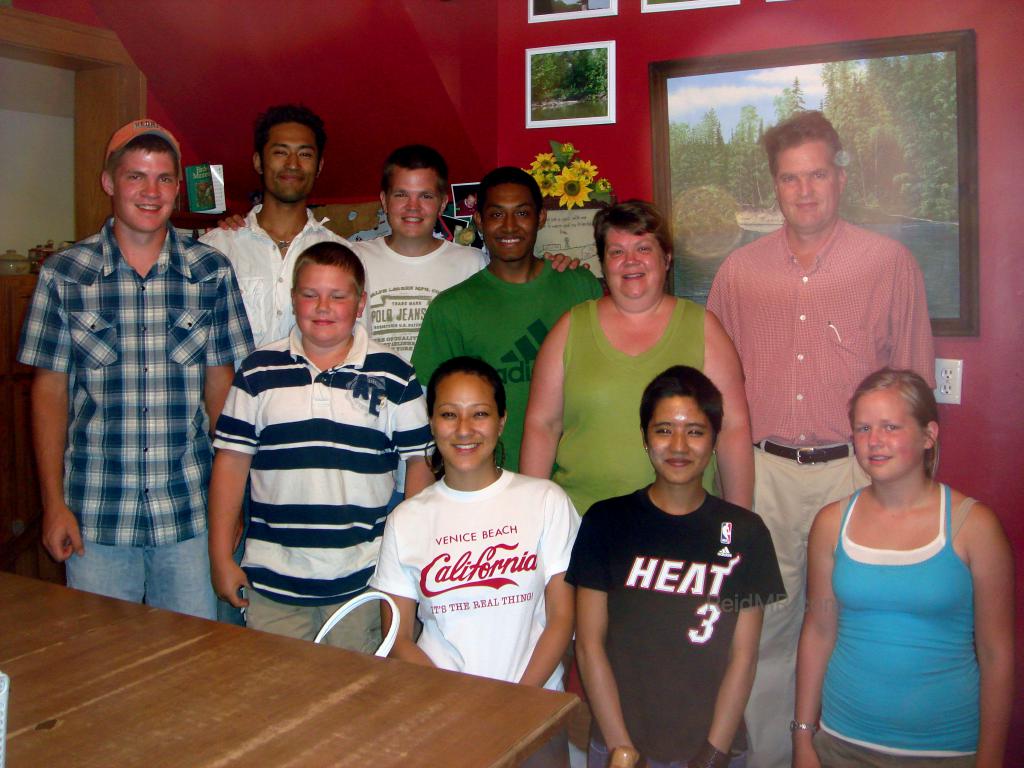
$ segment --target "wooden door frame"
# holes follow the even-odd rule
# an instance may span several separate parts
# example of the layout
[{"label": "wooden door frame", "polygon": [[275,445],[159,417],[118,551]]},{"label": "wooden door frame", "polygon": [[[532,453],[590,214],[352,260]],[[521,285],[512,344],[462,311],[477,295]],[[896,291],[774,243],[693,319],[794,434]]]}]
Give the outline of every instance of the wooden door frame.
[{"label": "wooden door frame", "polygon": [[75,238],[81,239],[98,231],[110,213],[109,199],[101,190],[99,181],[106,144],[114,130],[129,121],[144,116],[146,112],[146,79],[113,31],[12,8],[0,8],[0,56],[50,66],[73,70],[75,74],[74,155]]}]

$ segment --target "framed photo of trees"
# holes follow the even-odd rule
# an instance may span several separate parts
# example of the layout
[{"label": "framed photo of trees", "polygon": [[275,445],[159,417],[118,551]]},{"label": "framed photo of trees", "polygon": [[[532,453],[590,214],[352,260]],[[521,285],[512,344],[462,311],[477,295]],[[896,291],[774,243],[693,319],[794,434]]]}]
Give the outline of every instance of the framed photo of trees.
[{"label": "framed photo of trees", "polygon": [[733,250],[783,225],[760,137],[765,130],[801,109],[820,109],[836,127],[850,160],[840,212],[844,219],[902,242],[914,254],[924,274],[934,334],[946,336],[978,335],[977,129],[975,41],[972,29],[943,33],[849,42],[653,63],[650,69],[655,200],[673,221],[675,242],[672,284],[674,294],[704,303],[719,264]]},{"label": "framed photo of trees", "polygon": [[615,123],[615,40],[580,44],[526,49],[526,128]]}]

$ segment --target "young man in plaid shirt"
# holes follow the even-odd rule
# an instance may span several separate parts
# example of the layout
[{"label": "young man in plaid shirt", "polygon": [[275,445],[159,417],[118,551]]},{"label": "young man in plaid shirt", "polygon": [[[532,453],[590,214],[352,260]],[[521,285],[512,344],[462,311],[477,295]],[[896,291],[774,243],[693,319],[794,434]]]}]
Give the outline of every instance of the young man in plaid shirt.
[{"label": "young man in plaid shirt", "polygon": [[179,236],[169,224],[181,178],[180,150],[173,136],[151,120],[137,120],[116,131],[109,143],[101,183],[112,202],[113,216],[100,232],[48,260],[43,266],[22,333],[18,360],[36,368],[32,389],[33,433],[43,501],[43,543],[55,560],[66,561],[69,587],[210,618],[216,614],[207,554],[206,497],[212,454],[209,430],[218,417],[234,373],[234,363],[252,351],[252,338],[234,275],[226,259],[211,248]]}]

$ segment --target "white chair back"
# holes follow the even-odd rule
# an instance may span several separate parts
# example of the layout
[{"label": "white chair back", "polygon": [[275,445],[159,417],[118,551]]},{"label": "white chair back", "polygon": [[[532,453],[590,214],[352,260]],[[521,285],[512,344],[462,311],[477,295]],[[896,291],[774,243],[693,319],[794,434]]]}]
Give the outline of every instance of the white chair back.
[{"label": "white chair back", "polygon": [[10,682],[9,677],[0,671],[0,768],[4,768],[5,762],[5,751],[7,727],[7,716]]},{"label": "white chair back", "polygon": [[314,642],[319,644],[337,624],[356,608],[368,602],[377,601],[386,602],[390,607],[392,615],[392,621],[388,632],[374,654],[379,657],[386,657],[392,648],[396,639],[400,621],[397,605],[388,595],[378,591],[369,590],[360,594],[337,609],[325,623],[316,636]]}]

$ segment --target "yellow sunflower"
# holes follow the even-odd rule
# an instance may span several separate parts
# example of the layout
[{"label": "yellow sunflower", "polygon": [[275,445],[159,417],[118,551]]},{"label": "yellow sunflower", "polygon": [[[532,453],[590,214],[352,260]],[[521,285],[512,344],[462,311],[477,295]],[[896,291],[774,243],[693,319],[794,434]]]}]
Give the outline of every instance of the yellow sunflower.
[{"label": "yellow sunflower", "polygon": [[539,153],[531,164],[530,171],[535,174],[535,179],[537,173],[544,173],[558,170],[555,156],[550,153]]},{"label": "yellow sunflower", "polygon": [[571,170],[575,172],[580,179],[588,182],[592,182],[598,174],[598,167],[589,161],[581,160],[576,160],[570,166]]},{"label": "yellow sunflower", "polygon": [[575,205],[582,207],[583,203],[590,201],[591,187],[588,180],[581,179],[570,169],[565,169],[555,180],[555,185],[552,195],[559,197],[559,206],[570,209]]},{"label": "yellow sunflower", "polygon": [[555,192],[554,191],[556,183],[556,175],[548,173],[546,174],[535,174],[534,177],[538,184],[543,195],[549,197],[554,196]]}]

